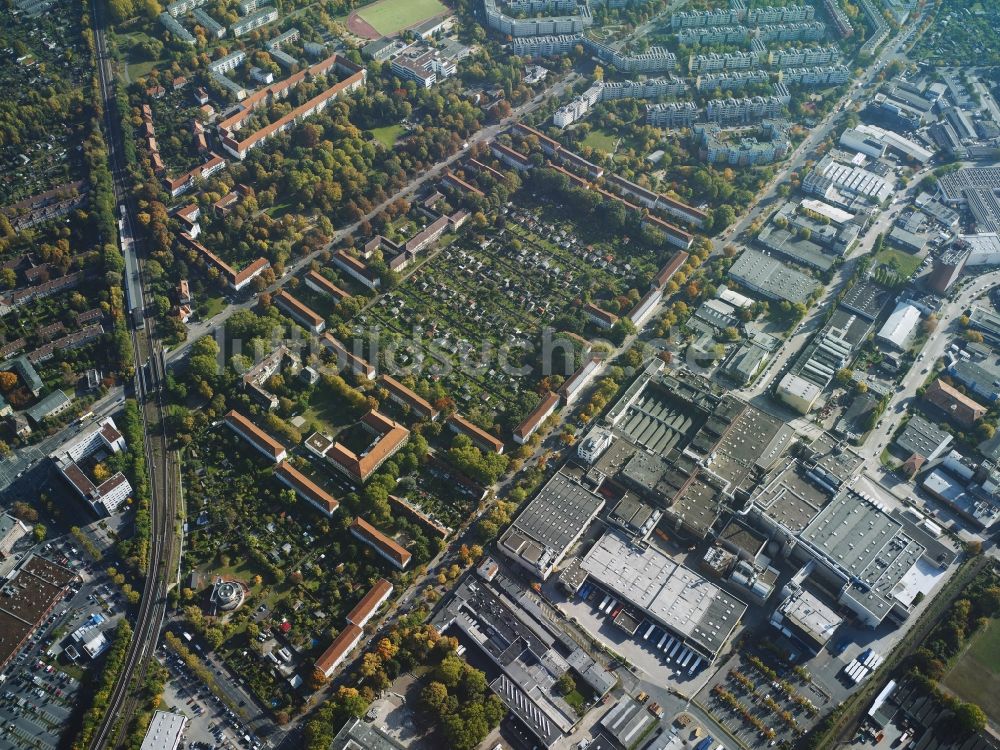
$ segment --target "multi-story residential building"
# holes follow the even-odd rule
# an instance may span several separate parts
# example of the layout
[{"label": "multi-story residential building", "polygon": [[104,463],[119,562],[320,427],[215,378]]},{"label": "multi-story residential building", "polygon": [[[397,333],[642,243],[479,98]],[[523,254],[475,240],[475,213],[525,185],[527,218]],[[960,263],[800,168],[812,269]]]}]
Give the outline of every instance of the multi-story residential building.
[{"label": "multi-story residential building", "polygon": [[769,63],[774,68],[782,68],[823,65],[828,65],[840,59],[840,50],[835,44],[826,46],[816,46],[775,50],[769,53]]},{"label": "multi-story residential building", "polygon": [[234,36],[239,37],[277,20],[279,15],[277,9],[268,6],[264,6],[254,11],[250,14],[234,22],[231,27]]},{"label": "multi-story residential building", "polygon": [[196,8],[193,12],[194,19],[211,35],[218,39],[223,38],[226,34],[226,27],[217,21],[201,8]]},{"label": "multi-story residential building", "polygon": [[503,442],[454,411],[448,418],[448,425],[452,432],[465,435],[482,450],[499,454],[504,453],[504,446]]},{"label": "multi-story residential building", "polygon": [[265,48],[270,52],[281,47],[284,44],[297,41],[300,37],[300,31],[296,28],[291,28],[265,42]]},{"label": "multi-story residential building", "polygon": [[823,5],[841,38],[847,38],[853,35],[853,28],[846,13],[840,4],[839,0],[823,0]]},{"label": "multi-story residential building", "polygon": [[175,38],[184,43],[190,45],[194,45],[196,40],[192,34],[180,23],[175,16],[168,12],[162,12],[159,17],[160,22]]},{"label": "multi-story residential building", "polygon": [[806,22],[811,21],[815,18],[815,8],[811,5],[803,4],[778,7],[755,7],[747,11],[746,22],[751,25]]},{"label": "multi-story residential building", "polygon": [[718,124],[695,125],[693,129],[694,136],[700,147],[700,157],[712,164],[721,164],[729,166],[748,166],[771,163],[785,157],[790,149],[790,142],[787,136],[787,123],[783,121],[765,120],[761,126],[761,131],[768,140],[760,141],[753,137],[746,136],[732,141],[724,139],[722,130]]},{"label": "multi-story residential building", "polygon": [[633,53],[623,53],[611,47],[589,39],[584,39],[585,49],[604,63],[612,65],[622,73],[657,73],[675,70],[677,66],[676,56],[665,48],[658,46],[652,46],[643,52]]},{"label": "multi-story residential building", "polygon": [[58,470],[80,497],[86,501],[94,511],[101,515],[111,515],[132,494],[132,488],[126,478],[120,471],[97,484],[77,463],[99,451],[115,454],[127,449],[125,441],[112,418],[107,417],[83,431],[62,445],[50,455]]},{"label": "multi-story residential building", "polygon": [[194,9],[202,6],[206,4],[209,0],[176,0],[166,6],[166,12],[170,15],[175,17],[180,16]]},{"label": "multi-story residential building", "polygon": [[389,418],[377,411],[371,410],[363,416],[357,425],[357,434],[366,436],[367,443],[363,450],[356,451],[320,433],[315,433],[306,440],[306,448],[315,455],[326,460],[334,467],[359,484],[366,482],[379,467],[405,445],[411,433],[401,424]]},{"label": "multi-story residential building", "polygon": [[882,14],[881,7],[877,7],[869,0],[860,0],[861,8],[867,21],[872,28],[871,33],[859,51],[859,56],[870,56],[887,38],[891,29]]},{"label": "multi-story residential building", "polygon": [[321,316],[285,290],[280,290],[273,298],[274,304],[299,323],[315,334],[322,333],[326,326],[325,321]]},{"label": "multi-story residential building", "polygon": [[272,463],[279,464],[287,458],[287,451],[285,447],[257,426],[253,422],[236,410],[232,410],[225,415],[225,423],[230,429],[246,441]]},{"label": "multi-story residential building", "polygon": [[243,50],[238,50],[209,63],[208,70],[213,73],[224,74],[230,72],[236,68],[246,60],[246,54]]},{"label": "multi-story residential building", "polygon": [[744,26],[707,26],[705,27],[694,27],[681,29],[676,34],[678,43],[689,46],[727,44],[748,44],[750,40],[751,28]]},{"label": "multi-story residential building", "polygon": [[835,65],[831,66],[825,66],[794,68],[778,71],[778,80],[787,85],[796,85],[808,87],[822,87],[841,84],[849,81],[852,76],[851,70],[845,65]]},{"label": "multi-story residential building", "polygon": [[668,128],[690,127],[698,119],[700,111],[693,102],[673,102],[647,105],[647,123],[654,126]]},{"label": "multi-story residential building", "polygon": [[630,81],[609,83],[598,82],[554,113],[553,122],[558,127],[563,128],[585,116],[592,106],[600,101],[626,98],[649,99],[683,94],[687,87],[682,79],[670,77],[651,79],[644,81]]},{"label": "multi-story residential building", "polygon": [[332,516],[339,506],[339,501],[320,487],[286,460],[277,465],[274,475],[284,484],[294,491],[298,497],[311,504],[327,516]]},{"label": "multi-story residential building", "polygon": [[495,157],[511,168],[520,171],[526,171],[532,167],[532,163],[528,157],[513,149],[495,141],[490,144],[491,151]]},{"label": "multi-story residential building", "polygon": [[[574,14],[568,15],[527,18],[518,18],[508,15],[501,9],[504,4],[503,0],[483,0],[487,27],[501,34],[515,38],[522,37],[565,34],[580,34],[593,24],[593,18],[588,4],[576,5]],[[553,7],[561,4],[555,3],[548,7]]]},{"label": "multi-story residential building", "polygon": [[693,55],[689,57],[688,66],[689,72],[693,74],[705,72],[714,72],[724,70],[749,70],[757,67],[759,63],[759,55],[754,52],[737,52],[721,54],[715,53]]},{"label": "multi-story residential building", "polygon": [[699,91],[739,91],[750,86],[765,84],[769,81],[769,74],[761,69],[756,71],[739,71],[731,73],[711,74],[697,76],[695,80],[695,88]]},{"label": "multi-story residential building", "polygon": [[405,569],[409,563],[412,557],[411,553],[391,538],[380,531],[361,517],[357,517],[350,527],[351,534],[361,541],[370,546],[375,552],[388,561],[399,570]]},{"label": "multi-story residential building", "polygon": [[788,95],[777,93],[773,95],[709,100],[706,106],[706,121],[720,123],[746,123],[758,121],[767,118],[775,118],[779,116],[789,101]]},{"label": "multi-story residential building", "polygon": [[539,56],[544,57],[568,54],[577,45],[584,45],[584,38],[580,35],[563,34],[565,35],[551,35],[516,38],[511,41],[511,51],[515,54],[522,56]]},{"label": "multi-story residential building", "polygon": [[[323,110],[330,102],[346,92],[350,92],[364,85],[367,70],[339,55],[335,54],[330,57],[252,94],[243,101],[237,110],[217,125],[223,146],[228,152],[240,159],[245,158],[247,153],[270,138],[294,126],[303,120]],[[242,140],[238,140],[237,133],[257,108],[264,106],[269,106],[275,101],[284,98],[304,81],[311,80],[328,73],[332,68],[346,77],[284,115],[274,122],[254,132]]]},{"label": "multi-story residential building", "polygon": [[746,8],[731,7],[727,9],[721,9],[686,11],[677,12],[671,15],[670,24],[672,30],[736,25],[742,23],[746,16]]},{"label": "multi-story residential building", "polygon": [[768,25],[758,28],[754,41],[762,44],[758,49],[762,52],[766,50],[764,44],[773,42],[794,41],[818,41],[826,38],[826,25],[820,21],[809,21],[797,23]]}]

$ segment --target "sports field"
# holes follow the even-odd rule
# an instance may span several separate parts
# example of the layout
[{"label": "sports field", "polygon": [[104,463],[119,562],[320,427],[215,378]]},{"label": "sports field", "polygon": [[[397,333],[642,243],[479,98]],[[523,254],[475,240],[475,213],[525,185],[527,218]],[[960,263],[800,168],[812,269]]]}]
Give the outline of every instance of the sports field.
[{"label": "sports field", "polygon": [[382,36],[391,35],[401,30],[406,29],[432,17],[448,12],[448,8],[438,0],[381,0],[357,10],[356,14],[373,28]]},{"label": "sports field", "polygon": [[984,631],[976,635],[965,651],[960,655],[952,668],[943,680],[945,686],[964,700],[978,704],[988,716],[992,724],[1000,726],[1000,620],[993,619]]}]

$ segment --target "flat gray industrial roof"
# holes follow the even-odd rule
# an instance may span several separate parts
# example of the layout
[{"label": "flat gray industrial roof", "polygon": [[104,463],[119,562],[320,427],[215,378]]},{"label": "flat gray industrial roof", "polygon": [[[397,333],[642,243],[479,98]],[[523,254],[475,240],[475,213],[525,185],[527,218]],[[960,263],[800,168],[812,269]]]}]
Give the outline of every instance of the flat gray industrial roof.
[{"label": "flat gray industrial roof", "polygon": [[801,540],[820,552],[832,566],[840,568],[858,583],[887,599],[891,597],[893,589],[924,553],[924,547],[906,533],[901,523],[853,491],[846,491],[838,494],[813,520],[799,536]]},{"label": "flat gray industrial roof", "polygon": [[510,554],[520,557],[532,565],[539,565],[548,551],[554,558],[563,554],[568,546],[579,536],[595,514],[602,508],[605,500],[560,472],[555,474],[529,503],[498,542]]},{"label": "flat gray industrial roof", "polygon": [[675,562],[650,544],[642,548],[632,545],[624,534],[613,530],[607,532],[592,546],[580,565],[601,586],[615,592],[635,607],[681,636],[700,651],[714,657],[725,644],[747,609],[747,605],[691,570]]},{"label": "flat gray industrial roof", "polygon": [[830,500],[829,494],[803,476],[796,462],[792,462],[768,478],[767,482],[760,487],[753,500],[763,513],[777,523],[794,532],[802,530]]},{"label": "flat gray industrial roof", "polygon": [[905,453],[919,455],[926,459],[939,450],[944,442],[948,440],[950,434],[918,415],[914,415],[907,424],[903,431],[897,438],[895,442]]},{"label": "flat gray industrial roof", "polygon": [[843,308],[861,315],[870,321],[874,321],[888,302],[893,296],[892,292],[872,282],[859,282],[854,285],[843,298],[840,304]]},{"label": "flat gray industrial roof", "polygon": [[809,276],[790,268],[774,258],[752,249],[747,248],[729,270],[730,277],[743,284],[768,296],[789,301],[793,303],[806,301],[811,293],[818,288],[819,284]]}]

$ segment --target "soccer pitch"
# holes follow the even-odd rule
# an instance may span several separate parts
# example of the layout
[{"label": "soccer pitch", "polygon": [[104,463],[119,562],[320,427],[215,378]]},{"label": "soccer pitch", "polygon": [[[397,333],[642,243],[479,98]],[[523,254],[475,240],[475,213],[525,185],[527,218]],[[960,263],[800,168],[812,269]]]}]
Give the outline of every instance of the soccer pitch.
[{"label": "soccer pitch", "polygon": [[411,27],[429,18],[448,12],[447,7],[437,0],[380,0],[371,5],[356,10],[357,15],[382,35],[391,35],[399,31]]}]

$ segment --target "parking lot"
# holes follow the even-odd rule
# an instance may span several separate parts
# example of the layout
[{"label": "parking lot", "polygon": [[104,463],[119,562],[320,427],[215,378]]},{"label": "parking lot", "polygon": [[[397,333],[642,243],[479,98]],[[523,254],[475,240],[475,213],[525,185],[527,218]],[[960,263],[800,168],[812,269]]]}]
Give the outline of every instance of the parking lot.
[{"label": "parking lot", "polygon": [[[647,640],[643,637],[649,628],[649,622],[642,623],[633,637],[613,623],[610,613],[599,611],[599,606],[605,597],[603,590],[595,586],[588,599],[568,598],[551,582],[545,588],[545,597],[570,618],[575,621],[593,637],[640,669],[650,681],[683,691],[685,685],[698,677],[698,673],[690,674],[691,661],[684,670],[678,664],[679,646],[675,651],[676,640],[666,651],[659,648],[661,641],[665,647],[669,642],[669,637],[661,628],[654,629]],[[670,651],[674,652],[674,660],[670,660]]]},{"label": "parking lot", "polygon": [[78,681],[49,663],[39,660],[19,663],[3,686],[3,692],[0,698],[0,745],[7,747],[30,747],[53,750],[59,745],[60,737],[74,708],[75,695],[79,686]]},{"label": "parking lot", "polygon": [[79,585],[71,588],[66,598],[56,604],[50,615],[32,634],[19,654],[14,657],[3,673],[4,682],[0,687],[0,746],[48,749],[58,747],[75,706],[79,682],[75,676],[80,668],[87,668],[91,660],[81,654],[75,662],[63,651],[70,642],[72,632],[98,615],[102,620],[100,630],[106,634],[113,630],[121,613],[120,595],[113,591],[106,576],[81,559],[71,540],[63,538],[40,545],[17,545],[18,560],[32,553],[44,556],[77,572],[81,578]]},{"label": "parking lot", "polygon": [[160,648],[156,656],[167,668],[171,677],[164,691],[163,702],[170,710],[189,716],[189,723],[185,731],[185,736],[191,747],[198,748],[202,742],[209,747],[251,750],[260,750],[273,744],[267,737],[259,737],[256,732],[270,733],[273,728],[268,721],[244,722],[235,712],[229,709],[190,671],[179,657],[167,650]]}]

